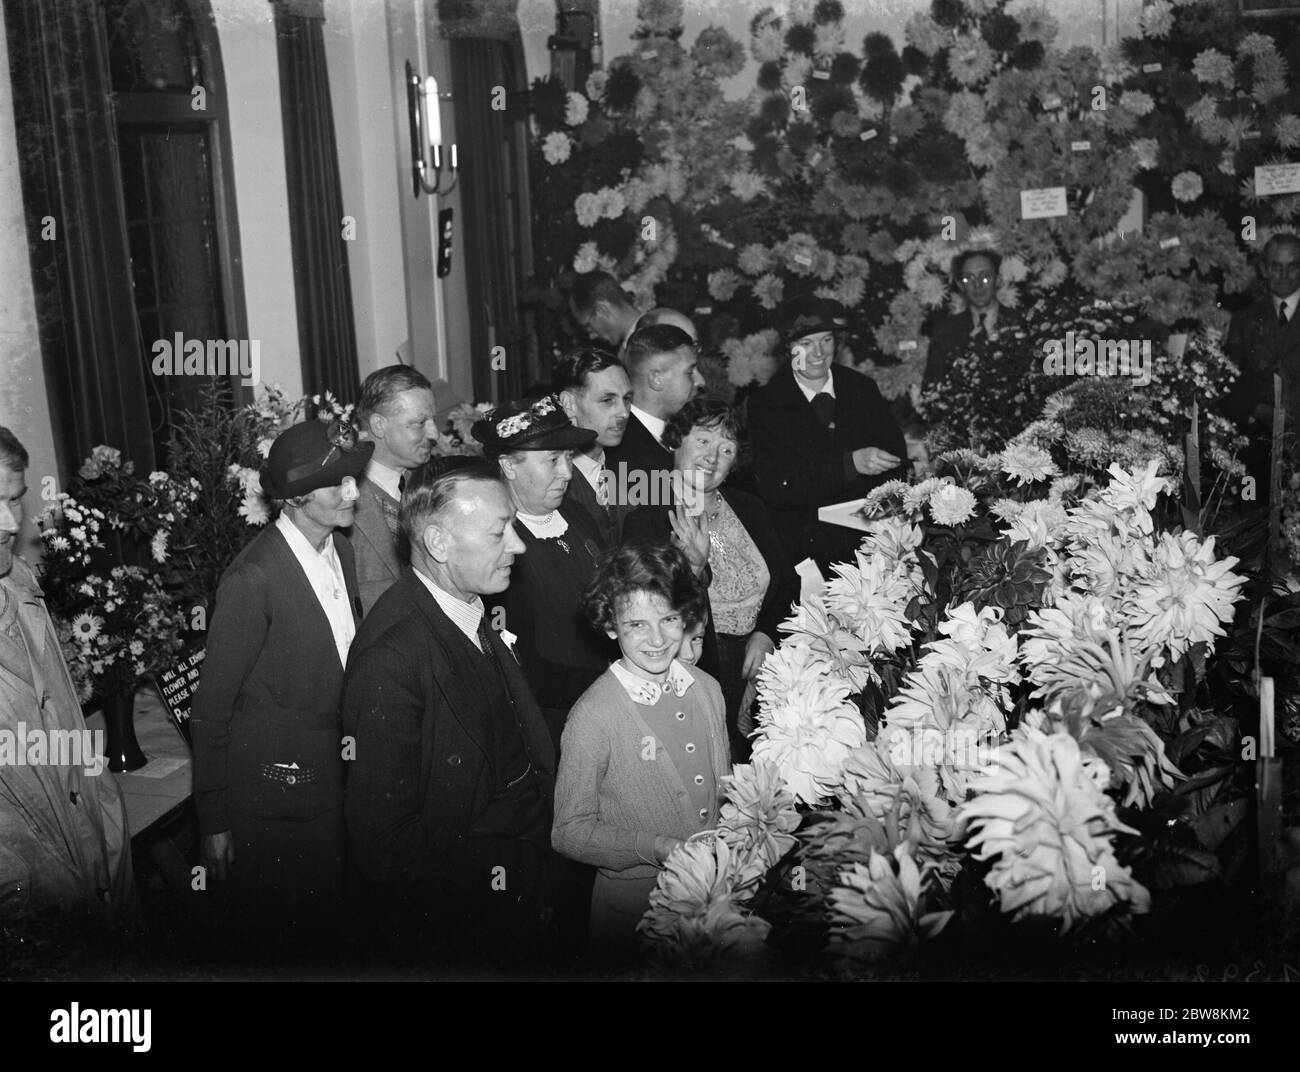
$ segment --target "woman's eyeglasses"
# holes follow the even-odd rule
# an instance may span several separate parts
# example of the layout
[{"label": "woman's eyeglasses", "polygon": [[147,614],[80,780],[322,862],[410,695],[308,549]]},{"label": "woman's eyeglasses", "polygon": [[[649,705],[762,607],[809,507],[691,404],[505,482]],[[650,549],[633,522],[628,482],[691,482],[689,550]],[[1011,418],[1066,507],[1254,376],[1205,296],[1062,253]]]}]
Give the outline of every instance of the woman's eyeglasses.
[{"label": "woman's eyeglasses", "polygon": [[964,285],[986,285],[993,282],[993,276],[988,273],[962,275],[960,282]]}]

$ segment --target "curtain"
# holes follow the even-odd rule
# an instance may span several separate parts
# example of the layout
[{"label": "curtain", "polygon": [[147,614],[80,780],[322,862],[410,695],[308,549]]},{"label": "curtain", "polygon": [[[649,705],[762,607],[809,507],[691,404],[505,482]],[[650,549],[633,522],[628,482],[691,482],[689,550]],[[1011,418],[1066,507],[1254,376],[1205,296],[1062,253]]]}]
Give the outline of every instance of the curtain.
[{"label": "curtain", "polygon": [[146,474],[156,466],[145,388],[146,358],[135,311],[130,257],[121,204],[121,184],[106,43],[99,6],[94,0],[4,0],[23,194],[45,378],[61,468],[70,474],[95,444],[119,447]]},{"label": "curtain", "polygon": [[[520,396],[525,385],[522,376],[526,343],[519,310],[524,251],[520,248],[519,186],[527,177],[519,172],[520,159],[515,142],[518,114],[491,108],[494,86],[505,86],[511,95],[520,89],[507,48],[500,40],[458,37],[450,40],[457,138],[459,145],[459,187],[465,216],[459,250],[467,274],[472,353],[482,355],[473,365],[475,399],[502,401]],[[490,357],[494,345],[506,348],[505,370],[492,371]]]},{"label": "curtain", "polygon": [[323,34],[323,0],[271,0],[275,11],[291,238],[302,372],[305,391],[310,394],[329,390],[344,401],[355,401],[360,388],[351,286],[343,219],[344,211]]}]

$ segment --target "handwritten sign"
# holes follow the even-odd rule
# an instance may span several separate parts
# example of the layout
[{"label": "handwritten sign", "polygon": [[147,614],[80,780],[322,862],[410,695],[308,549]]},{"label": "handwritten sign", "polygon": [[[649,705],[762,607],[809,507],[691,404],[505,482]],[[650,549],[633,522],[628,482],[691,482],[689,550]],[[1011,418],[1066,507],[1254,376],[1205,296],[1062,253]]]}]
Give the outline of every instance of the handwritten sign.
[{"label": "handwritten sign", "polygon": [[1020,191],[1022,219],[1036,219],[1068,216],[1066,186],[1053,187],[1024,190]]},{"label": "handwritten sign", "polygon": [[193,694],[197,690],[201,669],[205,656],[205,648],[200,647],[185,656],[178,662],[158,675],[157,685],[169,715],[186,740],[190,740],[189,727],[190,710]]},{"label": "handwritten sign", "polygon": [[1255,192],[1260,197],[1300,192],[1300,163],[1287,163],[1289,164],[1264,165],[1255,167]]}]

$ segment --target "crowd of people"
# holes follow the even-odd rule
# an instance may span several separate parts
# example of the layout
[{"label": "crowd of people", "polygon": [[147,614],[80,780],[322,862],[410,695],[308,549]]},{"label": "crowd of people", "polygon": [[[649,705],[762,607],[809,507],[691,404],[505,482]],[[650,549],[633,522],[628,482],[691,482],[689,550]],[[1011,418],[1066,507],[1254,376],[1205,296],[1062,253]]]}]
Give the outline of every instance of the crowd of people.
[{"label": "crowd of people", "polygon": [[594,337],[557,360],[550,393],[526,406],[500,405],[472,427],[483,457],[430,457],[436,434],[432,385],[409,366],[381,368],[362,384],[356,427],[307,421],[274,440],[262,479],[280,514],[232,563],[219,588],[192,724],[202,854],[241,933],[320,943],[330,931],[410,957],[624,961],[636,955],[636,929],[664,861],[679,843],[717,824],[722,776],[748,756],[756,677],[799,593],[794,563],[813,556],[824,568],[853,550],[819,534],[817,507],[857,496],[904,465],[904,441],[872,380],[833,363],[836,327],[831,308],[814,297],[791,302],[783,313],[789,367],[741,407],[703,395],[695,326],[673,309],[639,315],[600,279],[574,293],[573,318]]},{"label": "crowd of people", "polygon": [[[679,844],[718,822],[722,777],[749,754],[757,676],[799,591],[795,565],[810,559],[822,569],[853,556],[856,534],[817,522],[818,507],[851,499],[903,472],[908,446],[873,380],[836,361],[835,310],[817,297],[794,297],[780,309],[783,366],[739,406],[703,394],[695,325],[674,309],[639,314],[611,277],[592,272],[573,290],[571,314],[592,338],[555,362],[550,394],[528,405],[500,405],[472,428],[483,457],[436,457],[435,396],[429,380],[407,365],[378,369],[363,382],[354,422],[304,421],[275,438],[260,478],[279,515],[235,559],[220,582],[191,723],[205,911],[213,926],[262,949],[383,949],[389,957],[435,961],[625,962],[636,955],[636,929],[664,863]],[[124,920],[137,913],[123,803],[112,781],[53,765],[0,767],[0,912],[47,902]],[[0,427],[0,694],[7,716],[47,730],[83,724],[33,572],[12,552],[22,514],[27,452]],[[1263,249],[1265,296],[1234,319],[1226,346],[1244,372],[1226,406],[1260,446],[1271,434],[1274,372],[1293,415],[1300,239],[1281,235]],[[1013,315],[995,302],[996,256],[976,251],[953,265],[969,307],[935,326],[929,377],[937,377],[971,334],[1004,330]]]}]

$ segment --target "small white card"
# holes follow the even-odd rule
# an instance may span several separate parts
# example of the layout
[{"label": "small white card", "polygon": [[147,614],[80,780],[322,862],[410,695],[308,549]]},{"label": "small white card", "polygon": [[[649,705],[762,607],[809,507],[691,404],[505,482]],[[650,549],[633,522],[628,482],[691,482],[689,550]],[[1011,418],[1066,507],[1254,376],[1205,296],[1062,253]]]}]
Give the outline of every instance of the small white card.
[{"label": "small white card", "polygon": [[1185,352],[1189,336],[1185,333],[1176,333],[1169,336],[1167,343],[1167,350],[1169,355],[1173,358],[1177,359],[1182,357]]},{"label": "small white card", "polygon": [[644,59],[657,59],[657,50],[646,50],[642,55]]},{"label": "small white card", "polygon": [[1161,249],[1168,249],[1177,247],[1181,245],[1181,239],[1177,236],[1171,236],[1171,237],[1161,240],[1159,244]]},{"label": "small white card", "polygon": [[907,352],[915,350],[919,347],[915,340],[903,340],[898,343],[898,352]]},{"label": "small white card", "polygon": [[1067,216],[1068,212],[1066,186],[1053,187],[1024,190],[1020,191],[1022,218],[1027,219],[1049,218]]},{"label": "small white card", "polygon": [[815,562],[810,558],[806,558],[795,566],[795,571],[800,579],[800,600],[818,595],[824,590],[826,582]]},{"label": "small white card", "polygon": [[829,80],[831,76],[830,70],[820,69],[812,71],[812,78],[820,80]]},{"label": "small white card", "polygon": [[863,130],[859,136],[860,140],[864,141],[868,141],[874,138],[878,135],[878,131],[874,129]]},{"label": "small white card", "polygon": [[1043,110],[1054,110],[1059,109],[1062,105],[1062,101],[1060,97],[1056,95],[1051,95],[1043,100],[1042,104]]},{"label": "small white card", "polygon": [[1144,65],[1142,68],[1143,73],[1156,73],[1161,72],[1163,68],[1161,63],[1156,62]]},{"label": "small white card", "polygon": [[796,263],[806,267],[811,266],[813,260],[808,255],[801,253],[794,255],[793,259]]},{"label": "small white card", "polygon": [[822,154],[820,150],[818,150],[809,158],[809,166],[815,167],[822,161]]},{"label": "small white card", "polygon": [[1263,197],[1300,192],[1300,163],[1287,163],[1289,164],[1264,165],[1255,167],[1255,189],[1257,196]]},{"label": "small white card", "polygon": [[1091,142],[1087,140],[1083,140],[1081,141],[1075,141],[1071,143],[1071,149],[1075,152],[1083,152],[1091,150]]},{"label": "small white card", "polygon": [[710,315],[712,312],[712,306],[707,305],[705,306],[699,306],[695,308],[695,313],[698,315]]}]

